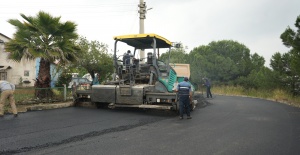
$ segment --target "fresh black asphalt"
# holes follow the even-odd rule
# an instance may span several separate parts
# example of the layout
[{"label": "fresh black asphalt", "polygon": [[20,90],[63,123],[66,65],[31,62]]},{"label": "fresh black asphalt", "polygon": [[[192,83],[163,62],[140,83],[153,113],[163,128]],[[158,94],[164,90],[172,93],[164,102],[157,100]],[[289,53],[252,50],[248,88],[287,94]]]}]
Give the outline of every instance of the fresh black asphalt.
[{"label": "fresh black asphalt", "polygon": [[276,155],[287,154],[291,155],[300,153],[300,109],[279,103],[260,99],[242,97],[220,96],[216,96],[215,98],[206,100],[210,103],[205,108],[196,108],[192,113],[193,119],[189,120],[186,119],[180,120],[175,112],[154,110],[146,111],[139,109],[96,109],[77,107],[22,113],[16,119],[11,115],[7,115],[3,118],[0,118],[0,154],[114,154],[223,154],[229,155],[240,154],[251,154],[262,155],[269,154]]}]

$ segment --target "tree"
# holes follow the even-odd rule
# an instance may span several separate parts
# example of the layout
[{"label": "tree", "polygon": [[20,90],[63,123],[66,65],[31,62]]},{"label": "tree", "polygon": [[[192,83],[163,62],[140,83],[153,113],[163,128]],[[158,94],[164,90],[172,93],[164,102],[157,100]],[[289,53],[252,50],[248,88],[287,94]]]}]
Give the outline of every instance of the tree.
[{"label": "tree", "polygon": [[265,90],[269,90],[274,89],[280,87],[280,83],[277,75],[276,72],[272,72],[272,70],[264,66],[256,70],[257,69],[252,70],[250,74],[248,76],[240,77],[238,79],[238,84],[242,86],[247,89],[252,89],[250,88]]},{"label": "tree", "polygon": [[295,90],[299,91],[300,76],[300,31],[300,16],[298,16],[295,23],[295,28],[296,26],[297,30],[293,30],[289,27],[281,34],[280,38],[281,38],[284,45],[291,49],[289,52],[288,58],[290,59],[289,63],[287,63],[289,68],[289,74],[286,78],[286,82],[289,87],[294,93],[295,94],[299,93],[300,92],[295,92]]},{"label": "tree", "polygon": [[277,52],[273,55],[272,56],[270,64],[271,67],[274,71],[279,73],[280,75],[285,76],[291,76],[291,55],[290,53],[286,53],[282,54],[278,52]]},{"label": "tree", "polygon": [[[183,48],[172,48],[170,52],[170,59],[169,63],[184,63],[188,60],[185,59],[187,59],[187,55],[188,55]],[[166,51],[168,52],[162,54],[159,59],[165,62],[166,63],[168,63],[169,57],[169,51]]]},{"label": "tree", "polygon": [[251,59],[250,50],[244,45],[234,41],[230,40],[223,40],[219,41],[214,41],[205,46],[200,46],[194,49],[190,52],[187,60],[191,65],[191,74],[193,79],[197,79],[197,81],[201,82],[201,78],[206,77],[210,79],[215,82],[219,82],[223,84],[226,84],[233,81],[239,77],[248,75],[251,71],[253,67]]},{"label": "tree", "polygon": [[289,27],[281,34],[280,38],[281,38],[284,45],[290,48],[292,48],[289,53],[291,54],[291,69],[296,75],[300,76],[300,39],[300,15],[296,18],[295,26],[297,29],[298,30],[293,30]]},{"label": "tree", "polygon": [[108,47],[106,44],[98,42],[99,41],[91,41],[89,42],[86,38],[82,37],[80,37],[78,41],[78,45],[79,45],[82,51],[80,54],[81,59],[76,63],[74,63],[74,64],[77,69],[83,68],[90,74],[93,79],[95,78],[95,73],[100,73],[101,81],[108,79],[113,72],[113,70],[114,72],[112,55],[108,55]]},{"label": "tree", "polygon": [[259,71],[263,66],[264,68],[265,60],[262,56],[260,56],[256,53],[255,53],[249,57],[251,57],[251,63],[252,69],[250,70],[254,70]]},{"label": "tree", "polygon": [[244,76],[248,75],[251,71],[252,70],[251,61],[251,57],[249,48],[248,48],[244,45],[238,42],[230,40],[223,40],[219,41],[214,41],[208,44],[209,49],[208,50],[209,53],[214,53],[223,57],[230,58],[235,64],[235,65],[238,69],[238,74],[232,76],[235,76],[232,78],[236,78],[239,76]]},{"label": "tree", "polygon": [[[9,59],[19,62],[22,58],[29,59],[33,59],[40,58],[40,64],[36,87],[41,88],[49,88],[51,79],[50,72],[50,63],[54,63],[56,60],[61,65],[77,60],[77,56],[79,51],[80,51],[79,47],[75,45],[75,41],[78,36],[76,32],[76,24],[72,22],[61,22],[60,19],[62,17],[54,17],[47,13],[42,11],[40,11],[35,17],[31,16],[27,16],[23,14],[20,14],[24,21],[22,22],[16,19],[10,19],[8,22],[14,26],[17,30],[12,40],[6,44],[6,51],[10,52]],[[44,98],[48,92],[42,91],[37,93],[39,98]]]},{"label": "tree", "polygon": [[210,68],[210,63],[207,61],[206,56],[207,55],[201,54],[205,51],[206,51],[207,46],[201,46],[197,48],[196,48],[190,52],[188,58],[188,62],[186,63],[189,63],[191,68],[191,77],[195,83],[200,84],[203,82],[202,78],[207,77],[208,77],[209,70],[206,68]]}]

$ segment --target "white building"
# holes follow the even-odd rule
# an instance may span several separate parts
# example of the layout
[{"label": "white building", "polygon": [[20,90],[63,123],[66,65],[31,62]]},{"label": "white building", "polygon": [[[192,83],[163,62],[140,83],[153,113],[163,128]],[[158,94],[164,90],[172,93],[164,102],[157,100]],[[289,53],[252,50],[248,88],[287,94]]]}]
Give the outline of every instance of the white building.
[{"label": "white building", "polygon": [[7,58],[9,54],[8,52],[5,52],[5,43],[12,39],[10,39],[10,38],[1,33],[0,34],[0,80],[5,80],[10,82],[16,85],[20,85],[21,84],[24,86],[33,86],[34,84],[34,80],[36,77],[36,61],[34,60],[29,60],[23,59],[19,62],[14,62],[14,61]]}]

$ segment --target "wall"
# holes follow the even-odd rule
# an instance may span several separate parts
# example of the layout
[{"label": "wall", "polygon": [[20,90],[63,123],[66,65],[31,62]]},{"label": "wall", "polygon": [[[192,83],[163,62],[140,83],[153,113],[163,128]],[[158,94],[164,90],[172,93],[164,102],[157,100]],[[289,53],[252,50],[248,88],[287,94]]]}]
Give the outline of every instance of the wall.
[{"label": "wall", "polygon": [[[23,86],[33,86],[34,84],[34,80],[36,76],[35,66],[36,66],[35,60],[29,60],[23,59],[19,62],[15,62],[11,60],[8,60],[7,57],[9,53],[5,52],[4,48],[0,48],[0,66],[8,66],[12,67],[10,69],[0,70],[0,72],[5,73],[6,71],[7,75],[7,79],[6,80],[14,84],[19,85],[21,81],[27,80],[31,82],[27,84],[26,83],[22,83]],[[0,39],[5,42],[7,42],[11,39],[6,36],[0,33]]]}]

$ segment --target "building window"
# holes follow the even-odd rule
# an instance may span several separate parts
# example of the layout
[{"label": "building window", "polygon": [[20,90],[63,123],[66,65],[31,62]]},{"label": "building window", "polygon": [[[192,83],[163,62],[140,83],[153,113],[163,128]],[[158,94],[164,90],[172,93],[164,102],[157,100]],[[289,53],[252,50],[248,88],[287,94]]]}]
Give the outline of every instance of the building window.
[{"label": "building window", "polygon": [[0,80],[7,80],[7,72],[0,72]]},{"label": "building window", "polygon": [[29,76],[29,71],[27,70],[24,71],[24,76]]}]

